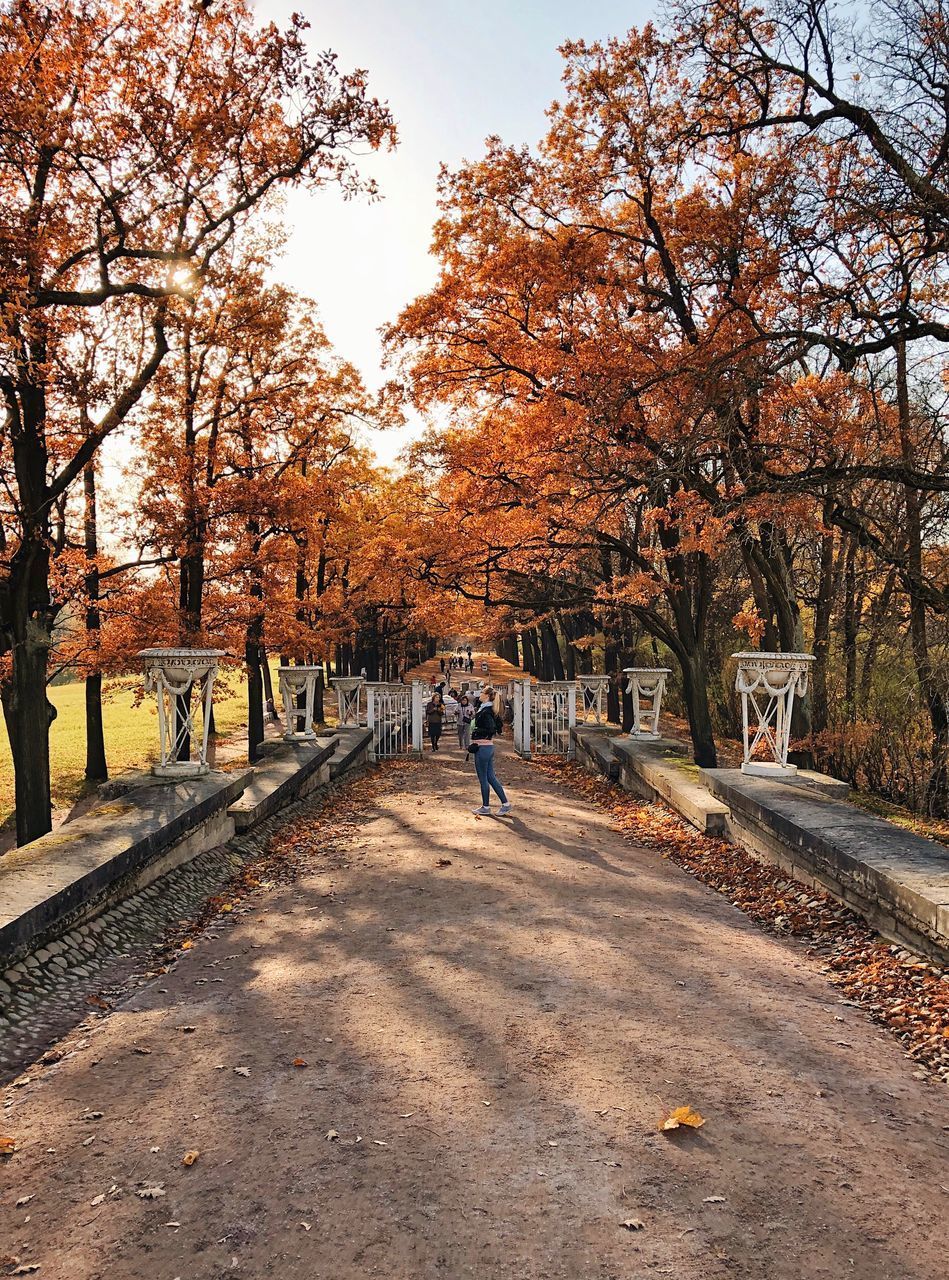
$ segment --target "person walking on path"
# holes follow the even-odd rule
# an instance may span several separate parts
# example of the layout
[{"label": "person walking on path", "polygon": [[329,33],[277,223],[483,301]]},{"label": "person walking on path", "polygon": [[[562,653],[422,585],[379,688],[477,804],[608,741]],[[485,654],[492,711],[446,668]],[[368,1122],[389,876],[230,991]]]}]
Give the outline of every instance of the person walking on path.
[{"label": "person walking on path", "polygon": [[441,691],[437,689],[426,709],[426,722],[433,752],[438,750],[438,745],[442,730],[445,711],[444,699]]},{"label": "person walking on path", "polygon": [[471,743],[472,724],[475,714],[475,710],[467,693],[462,693],[458,699],[459,703],[457,727],[459,747],[466,751],[470,751]]},{"label": "person walking on path", "polygon": [[494,764],[495,749],[493,738],[504,729],[498,707],[500,699],[493,688],[486,687],[481,690],[479,705],[473,722],[471,750],[474,754],[475,766],[481,789],[482,805],[472,811],[477,815],[489,815],[492,811],[490,807],[490,790],[494,790],[501,802],[498,815],[503,816],[509,813],[512,808],[502,785],[496,776]]}]

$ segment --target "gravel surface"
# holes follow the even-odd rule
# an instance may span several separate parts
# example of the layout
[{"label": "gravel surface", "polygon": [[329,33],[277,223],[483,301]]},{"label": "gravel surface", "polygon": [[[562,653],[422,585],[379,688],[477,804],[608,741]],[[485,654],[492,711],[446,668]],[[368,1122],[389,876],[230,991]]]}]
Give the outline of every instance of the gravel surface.
[{"label": "gravel surface", "polygon": [[[17,1148],[0,1163],[0,1253],[7,1271],[38,1264],[40,1280],[209,1280],[213,1277],[444,1278],[759,1280],[944,1280],[949,1171],[949,1106],[943,1086],[918,1080],[893,1037],[839,997],[800,944],[761,931],[734,906],[654,851],[637,847],[611,828],[608,815],[530,765],[505,755],[499,768],[516,804],[511,819],[476,819],[472,769],[447,750],[419,765],[396,764],[345,785],[325,810],[297,808],[275,838],[297,871],[293,882],[249,889],[162,974],[75,1030],[56,1063],[33,1067],[10,1088],[0,1130]],[[706,1118],[702,1128],[658,1132],[662,1112],[688,1103]]]}]

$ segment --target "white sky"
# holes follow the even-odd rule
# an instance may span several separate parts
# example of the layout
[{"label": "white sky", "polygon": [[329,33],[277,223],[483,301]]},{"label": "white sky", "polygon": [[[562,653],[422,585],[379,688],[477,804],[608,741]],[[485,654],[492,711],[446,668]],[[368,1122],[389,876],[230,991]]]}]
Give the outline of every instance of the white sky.
[{"label": "white sky", "polygon": [[[326,332],[342,356],[355,363],[372,389],[384,381],[378,330],[434,281],[435,266],[427,251],[435,212],[435,183],[440,162],[455,166],[482,153],[484,137],[496,133],[509,143],[535,142],[544,134],[544,109],[560,93],[558,44],[567,38],[603,38],[645,23],[657,8],[652,0],[524,1],[355,0],[331,5],[310,0],[251,0],[260,18],[284,24],[295,10],[311,22],[310,40],[314,50],[332,48],[342,69],[367,68],[371,94],[388,101],[398,122],[401,143],[395,153],[369,157],[362,169],[377,179],[384,197],[380,202],[344,201],[335,192],[293,193],[286,208],[291,234],[288,249],[275,274],[288,285],[316,300]],[[372,434],[381,461],[392,461],[414,428]]]}]

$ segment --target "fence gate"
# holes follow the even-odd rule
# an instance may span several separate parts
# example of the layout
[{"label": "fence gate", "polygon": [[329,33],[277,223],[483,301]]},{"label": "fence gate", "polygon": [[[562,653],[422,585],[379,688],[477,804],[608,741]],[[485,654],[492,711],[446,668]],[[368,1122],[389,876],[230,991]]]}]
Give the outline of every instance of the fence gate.
[{"label": "fence gate", "polygon": [[528,688],[530,711],[530,736],[529,749],[538,754],[556,754],[573,757],[575,753],[575,746],[570,730],[576,723],[577,688],[575,682],[563,681],[536,683]]},{"label": "fence gate", "polygon": [[416,683],[412,686],[396,683],[388,684],[367,684],[367,727],[371,731],[370,758],[375,761],[392,758],[399,755],[422,750],[422,686]]}]

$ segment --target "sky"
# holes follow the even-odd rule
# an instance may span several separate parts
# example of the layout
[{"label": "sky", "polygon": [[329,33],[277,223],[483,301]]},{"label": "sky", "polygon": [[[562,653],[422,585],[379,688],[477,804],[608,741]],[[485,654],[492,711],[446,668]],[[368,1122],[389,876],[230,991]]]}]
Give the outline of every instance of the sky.
[{"label": "sky", "polygon": [[[657,8],[656,0],[549,0],[545,3],[516,0],[339,0],[334,4],[304,0],[251,0],[259,18],[285,24],[294,10],[310,21],[309,40],[314,50],[334,49],[342,69],[367,69],[371,94],[388,102],[398,124],[400,142],[396,152],[369,156],[360,167],[380,183],[381,201],[344,200],[334,191],[290,194],[286,212],[291,238],[274,276],[317,302],[324,328],[341,355],[356,365],[371,389],[384,382],[378,329],[435,281],[436,267],[429,250],[439,166],[482,155],[484,138],[495,133],[511,144],[536,143],[545,131],[544,110],[560,92],[561,60],[556,48],[565,40],[606,38],[648,21]],[[406,429],[371,433],[371,442],[382,462],[391,462],[419,426],[412,424]]]}]

